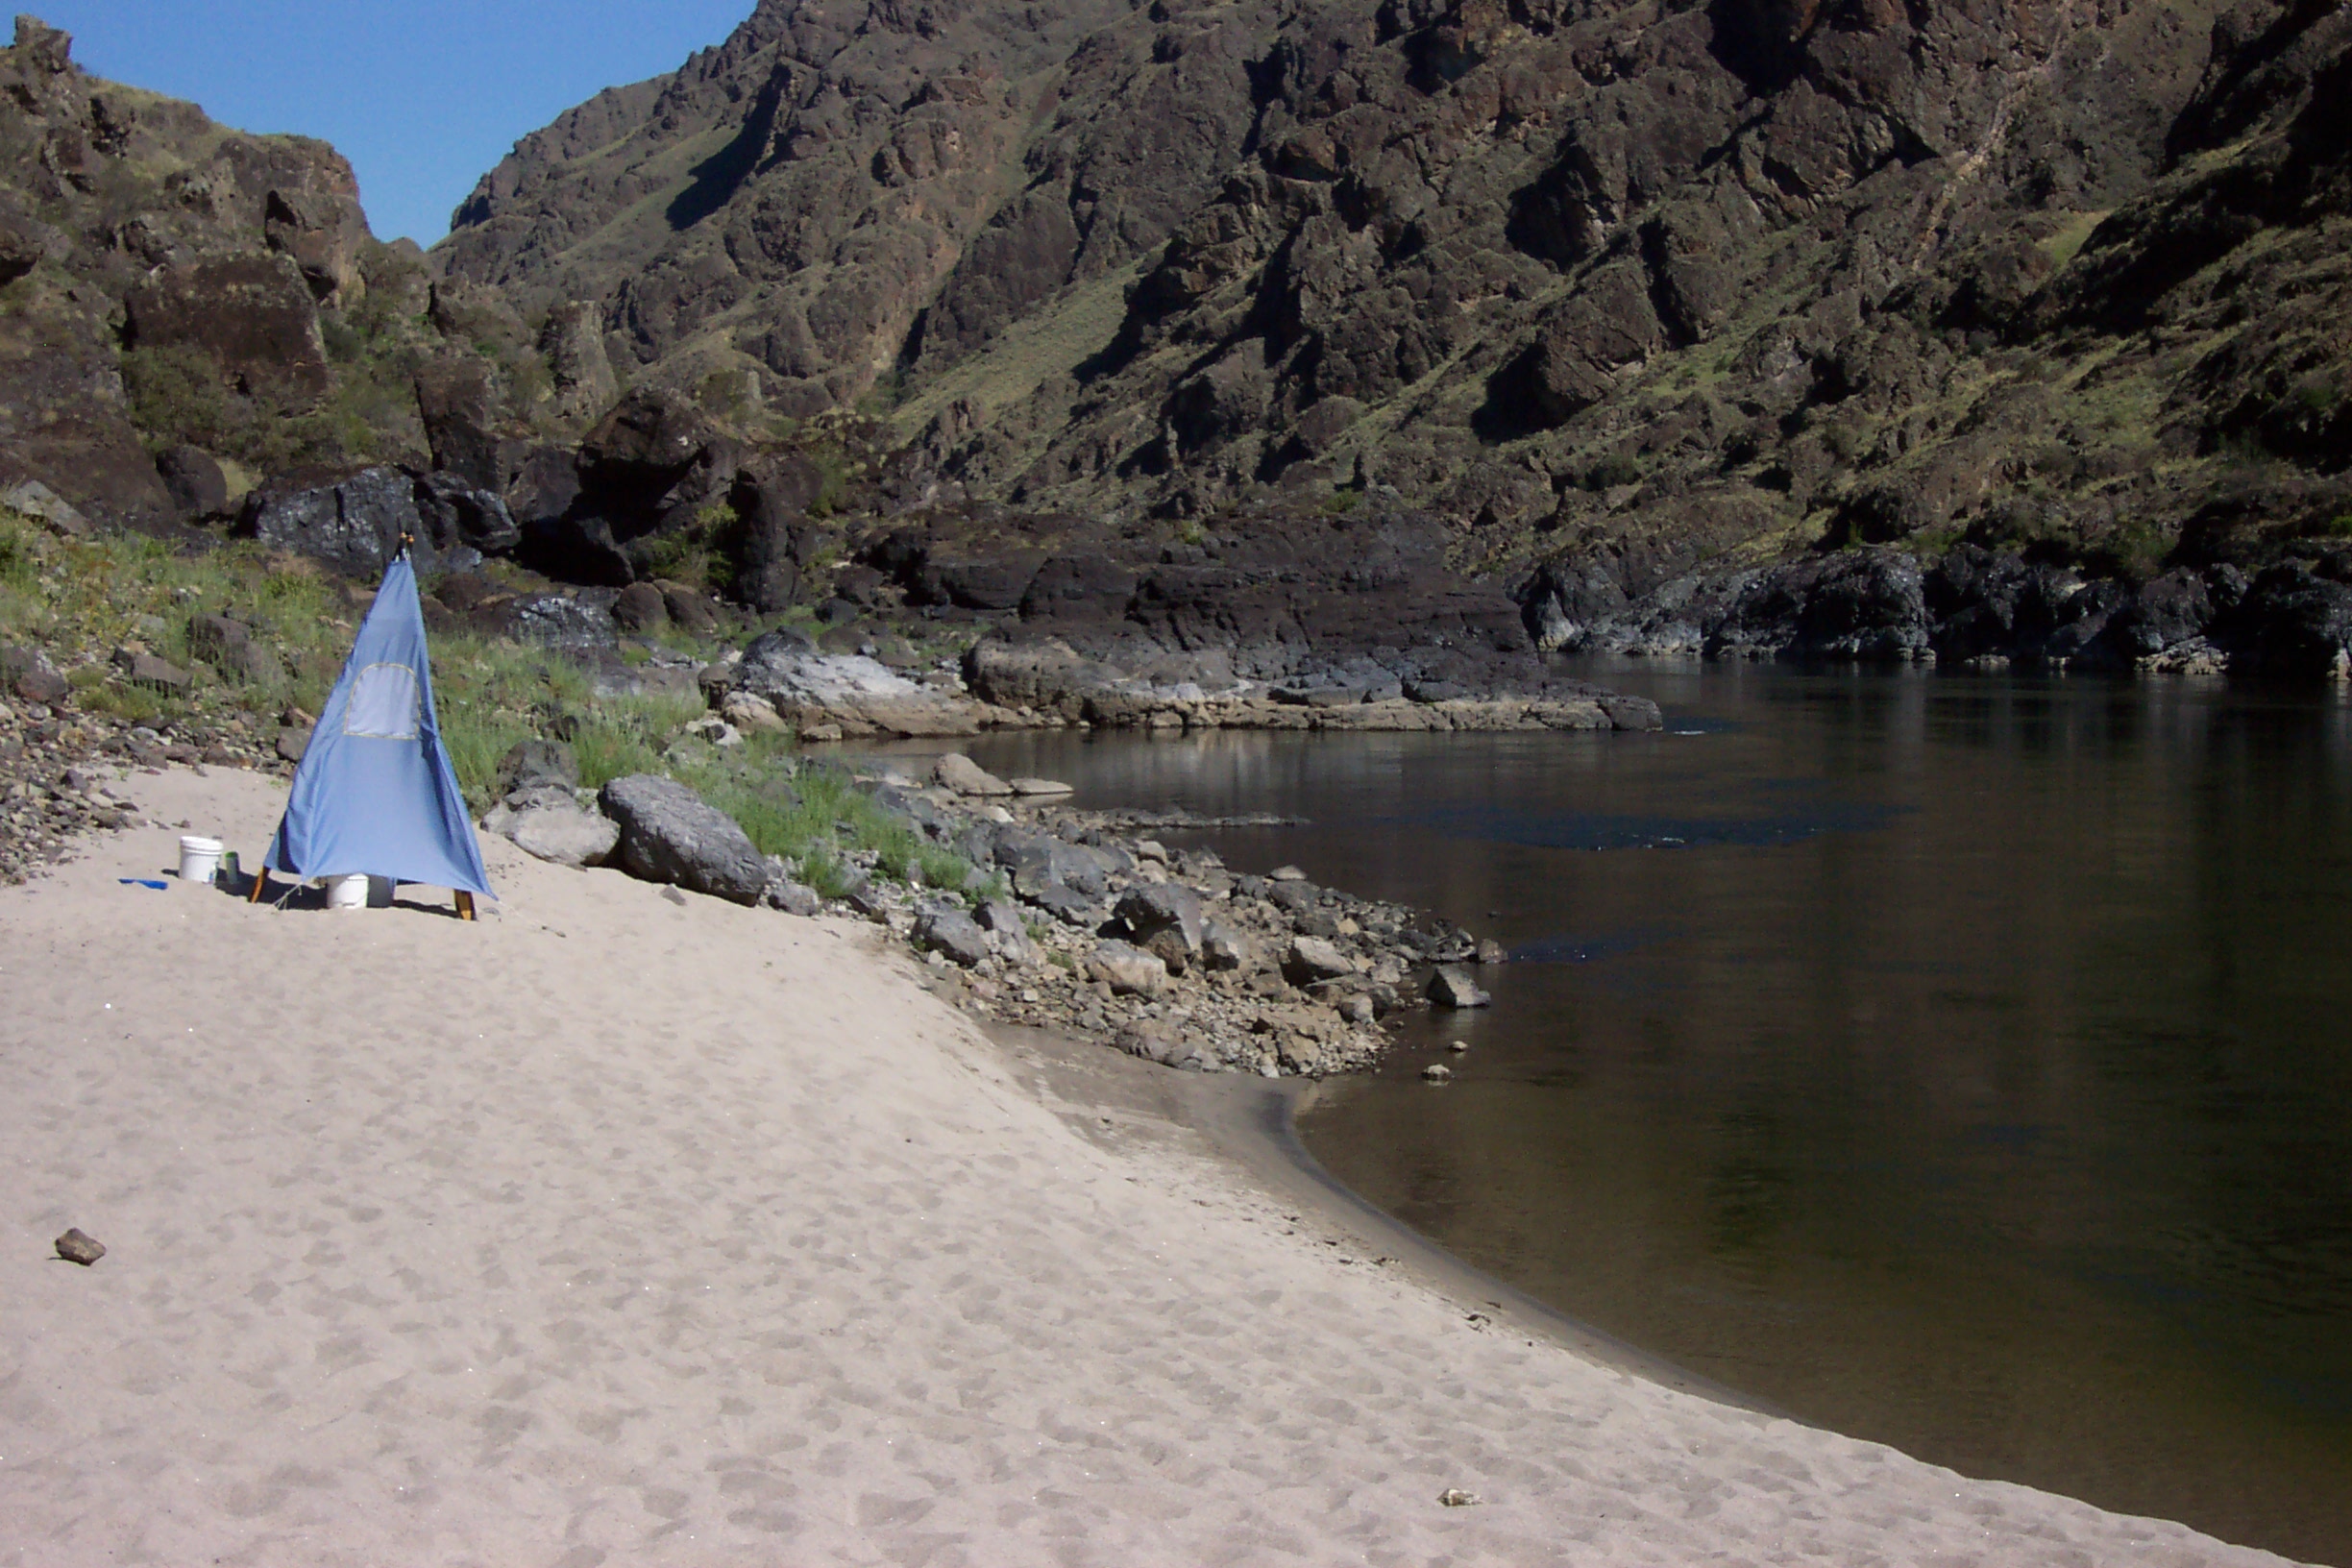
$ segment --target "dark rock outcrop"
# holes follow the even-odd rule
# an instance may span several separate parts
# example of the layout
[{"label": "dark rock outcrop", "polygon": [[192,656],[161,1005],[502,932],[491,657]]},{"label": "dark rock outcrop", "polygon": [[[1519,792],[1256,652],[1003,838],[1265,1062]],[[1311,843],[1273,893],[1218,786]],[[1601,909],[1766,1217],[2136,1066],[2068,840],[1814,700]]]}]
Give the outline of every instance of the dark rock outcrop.
[{"label": "dark rock outcrop", "polygon": [[420,572],[471,570],[485,553],[511,548],[521,533],[498,495],[472,489],[453,475],[417,475],[394,468],[373,468],[347,476],[296,471],[266,483],[246,497],[234,527],[239,535],[323,560],[360,577],[378,576],[407,540]]},{"label": "dark rock outcrop", "polygon": [[191,655],[211,665],[225,679],[272,687],[283,678],[284,668],[275,651],[254,639],[250,626],[225,616],[201,614],[190,618],[187,628],[187,642]]},{"label": "dark rock outcrop", "polygon": [[208,359],[235,390],[249,396],[268,396],[297,406],[322,398],[331,385],[315,301],[297,267],[280,258],[239,257],[193,262],[166,269],[132,290],[125,298],[127,342],[134,348],[192,351]]}]

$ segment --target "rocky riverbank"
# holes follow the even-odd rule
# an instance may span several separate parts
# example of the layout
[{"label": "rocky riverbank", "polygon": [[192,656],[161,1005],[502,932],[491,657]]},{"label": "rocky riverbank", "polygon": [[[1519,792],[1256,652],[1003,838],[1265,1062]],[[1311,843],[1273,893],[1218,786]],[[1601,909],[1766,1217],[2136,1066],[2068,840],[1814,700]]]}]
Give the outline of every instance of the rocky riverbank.
[{"label": "rocky riverbank", "polygon": [[[57,862],[78,835],[147,825],[136,774],[174,765],[197,768],[272,769],[285,766],[276,747],[276,719],[254,713],[232,713],[208,721],[150,725],[109,715],[64,709],[63,679],[20,650],[11,649],[26,669],[0,693],[0,884],[16,883]],[[60,706],[23,699],[22,691],[52,692]]]},{"label": "rocky riverbank", "polygon": [[[1484,1006],[1474,967],[1504,962],[1500,947],[1413,910],[1315,886],[1293,868],[1263,877],[1235,874],[1207,847],[1170,848],[1153,833],[1220,825],[1199,820],[1073,809],[1053,780],[994,778],[960,753],[947,753],[917,778],[887,764],[855,776],[883,821],[941,852],[928,862],[902,856],[899,875],[886,874],[882,851],[851,848],[823,869],[837,895],[821,896],[811,859],[761,854],[743,827],[677,780],[642,774],[577,791],[562,747],[542,741],[518,747],[502,772],[506,794],[482,823],[540,858],[578,866],[613,865],[640,878],[800,916],[845,913],[881,924],[925,958],[935,990],[982,1018],[1077,1033],[1177,1068],[1316,1076],[1369,1066],[1385,1045],[1380,1021],[1405,1008]],[[768,802],[792,801],[839,765],[779,760],[759,792]]]},{"label": "rocky riverbank", "polygon": [[1762,659],[1950,663],[1972,667],[2352,678],[2352,555],[2338,551],[2248,569],[2215,559],[2137,577],[2088,574],[2074,567],[1964,544],[1933,557],[1889,548],[1865,548],[1773,564],[1670,575],[1622,560],[1605,566],[1554,564],[1536,573],[1518,589],[1530,630],[1546,650]]},{"label": "rocky riverbank", "polygon": [[699,681],[712,703],[729,722],[747,728],[791,727],[808,739],[957,736],[1002,728],[1258,729],[1433,731],[1655,729],[1662,722],[1655,703],[1551,674],[1535,658],[1469,657],[1452,649],[1375,649],[1314,659],[1292,658],[1280,678],[1252,678],[1230,649],[1176,651],[1044,637],[987,640],[928,669],[894,669],[868,653],[828,652],[803,631],[768,632],[703,672]]},{"label": "rocky riverbank", "polygon": [[[1403,1009],[1485,1006],[1474,967],[1505,962],[1501,947],[1418,911],[1317,886],[1292,867],[1264,877],[1235,873],[1208,847],[1169,848],[1127,813],[1082,811],[993,779],[952,752],[921,781],[889,769],[875,775],[877,797],[935,838],[1009,879],[1011,895],[986,898],[968,918],[915,888],[877,902],[870,913],[924,951],[938,978],[933,988],[984,1018],[1073,1032],[1176,1068],[1316,1076],[1369,1067],[1386,1047],[1380,1022]],[[1206,823],[1164,817],[1164,830]]]}]

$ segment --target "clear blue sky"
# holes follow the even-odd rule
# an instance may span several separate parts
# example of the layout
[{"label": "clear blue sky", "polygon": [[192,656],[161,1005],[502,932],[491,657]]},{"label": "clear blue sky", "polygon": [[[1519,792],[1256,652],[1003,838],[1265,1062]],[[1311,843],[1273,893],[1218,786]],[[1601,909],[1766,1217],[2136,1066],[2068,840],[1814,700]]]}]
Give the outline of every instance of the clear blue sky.
[{"label": "clear blue sky", "polygon": [[18,0],[17,7],[75,35],[75,60],[94,74],[197,102],[222,123],[248,131],[299,133],[331,141],[355,166],[372,227],[385,240],[404,234],[428,246],[445,234],[451,211],[518,138],[600,89],[673,71],[695,50],[721,41],[751,12],[752,0]]}]

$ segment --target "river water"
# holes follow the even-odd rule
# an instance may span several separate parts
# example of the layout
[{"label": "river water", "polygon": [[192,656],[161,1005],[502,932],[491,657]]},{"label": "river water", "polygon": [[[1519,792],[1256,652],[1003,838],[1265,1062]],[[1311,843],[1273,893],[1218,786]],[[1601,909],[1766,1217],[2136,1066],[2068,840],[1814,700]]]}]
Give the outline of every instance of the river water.
[{"label": "river water", "polygon": [[[971,748],[990,767],[1069,778],[1084,803],[1300,815],[1311,824],[1210,837],[1237,870],[1296,862],[1318,882],[1435,910],[1514,948],[1488,1013],[1413,1016],[1382,1073],[1324,1085],[1300,1123],[1308,1145],[1341,1180],[1462,1257],[1599,1328],[1802,1418],[1978,1476],[2016,1480],[2312,1559],[2352,1564],[2352,701],[2333,691],[2231,684],[1631,664],[1588,673],[1659,700],[1670,722],[1658,736],[992,736]],[[1458,1069],[1443,1089],[1417,1076],[1441,1056]]]}]

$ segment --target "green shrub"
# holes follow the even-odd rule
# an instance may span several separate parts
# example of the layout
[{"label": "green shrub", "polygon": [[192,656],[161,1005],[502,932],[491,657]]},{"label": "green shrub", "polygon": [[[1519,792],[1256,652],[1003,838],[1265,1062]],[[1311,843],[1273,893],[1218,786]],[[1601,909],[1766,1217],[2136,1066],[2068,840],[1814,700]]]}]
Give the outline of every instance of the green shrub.
[{"label": "green shrub", "polygon": [[[960,891],[964,889],[971,869],[970,865],[963,856],[934,845],[926,845],[918,852],[917,861],[925,886]],[[984,894],[993,892],[993,888],[983,890]]]},{"label": "green shrub", "polygon": [[361,358],[368,346],[364,331],[344,317],[331,312],[322,312],[319,321],[322,341],[330,359],[341,364],[349,364]]},{"label": "green shrub", "polygon": [[664,771],[660,755],[636,729],[598,714],[583,722],[570,744],[579,767],[581,786],[597,790],[616,778],[642,773],[659,773]]},{"label": "green shrub", "polygon": [[437,699],[443,745],[470,808],[479,814],[494,802],[498,767],[508,751],[519,742],[533,737],[533,728],[513,715],[475,707],[472,703],[453,703]]},{"label": "green shrub", "polygon": [[1587,471],[1584,483],[1587,490],[1597,493],[1629,484],[1639,483],[1643,478],[1643,472],[1637,460],[1626,453],[1615,453],[1602,459]]},{"label": "green shrub", "polygon": [[642,576],[669,580],[703,592],[724,592],[734,581],[736,557],[740,552],[742,520],[731,504],[720,501],[698,509],[687,526],[678,531],[648,541],[639,550]]},{"label": "green shrub", "polygon": [[800,880],[824,899],[837,899],[845,896],[856,883],[857,877],[829,851],[816,851],[799,858],[798,864]]},{"label": "green shrub", "polygon": [[133,417],[143,429],[167,440],[214,449],[225,448],[233,422],[220,364],[212,355],[192,346],[135,348],[122,355],[121,369]]},{"label": "green shrub", "polygon": [[30,593],[37,587],[38,565],[30,532],[19,524],[0,519],[0,586]]},{"label": "green shrub", "polygon": [[101,675],[100,683],[80,687],[77,697],[78,704],[86,711],[110,715],[135,724],[151,723],[164,715],[164,703],[156,694],[138,686],[107,684]]},{"label": "green shrub", "polygon": [[820,475],[821,479],[820,492],[808,506],[808,515],[818,519],[829,518],[839,513],[846,505],[853,460],[838,447],[826,446],[812,451],[807,454]]}]

